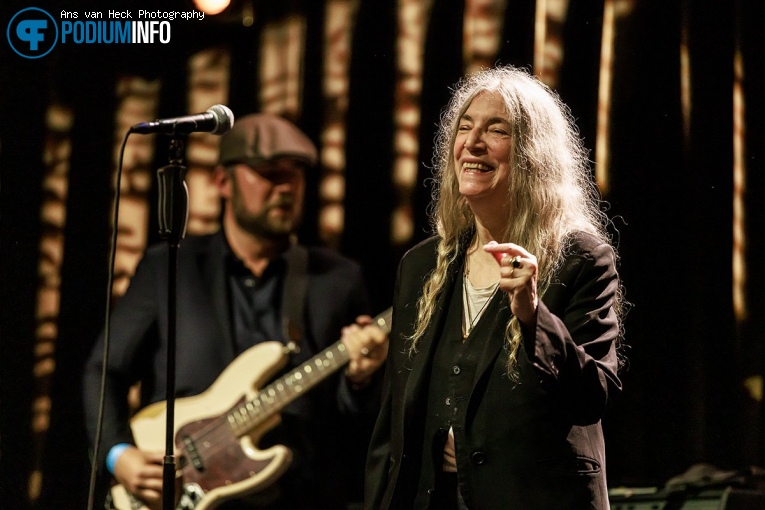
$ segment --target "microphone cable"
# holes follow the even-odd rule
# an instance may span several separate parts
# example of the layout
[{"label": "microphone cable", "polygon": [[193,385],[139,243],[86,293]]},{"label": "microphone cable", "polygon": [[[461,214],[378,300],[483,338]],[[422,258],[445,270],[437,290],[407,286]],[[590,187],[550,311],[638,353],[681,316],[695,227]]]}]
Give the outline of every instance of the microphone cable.
[{"label": "microphone cable", "polygon": [[98,469],[97,465],[99,454],[104,413],[106,376],[110,339],[110,324],[112,293],[117,242],[119,205],[121,193],[121,181],[125,148],[130,132],[129,130],[124,136],[120,151],[115,186],[115,196],[113,208],[113,220],[106,290],[104,333],[104,346],[102,362],[101,383],[99,397],[97,420],[93,450],[91,456],[90,478],[87,505],[87,510],[93,510]]}]

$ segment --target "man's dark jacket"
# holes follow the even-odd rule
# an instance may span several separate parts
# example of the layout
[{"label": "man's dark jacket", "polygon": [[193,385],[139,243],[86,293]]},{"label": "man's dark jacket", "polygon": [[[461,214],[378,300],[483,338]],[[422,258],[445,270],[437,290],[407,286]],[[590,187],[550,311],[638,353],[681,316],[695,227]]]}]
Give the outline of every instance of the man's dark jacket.
[{"label": "man's dark jacket", "polygon": [[[166,399],[168,280],[168,246],[162,243],[149,249],[139,265],[127,291],[120,299],[111,318],[111,335],[107,371],[104,419],[99,465],[104,467],[104,459],[111,446],[120,443],[134,443],[130,428],[126,394],[130,386],[141,380],[142,406]],[[376,407],[350,409],[340,404],[341,396],[353,393],[345,387],[341,370],[283,410],[282,423],[263,438],[260,445],[284,444],[294,450],[295,456],[290,472],[281,479],[282,497],[296,498],[304,508],[342,508],[346,494],[344,474],[349,467],[347,455],[367,446],[358,430],[365,422],[364,411],[374,414]],[[225,271],[228,250],[223,232],[206,236],[190,236],[182,242],[178,251],[176,397],[184,397],[198,394],[207,389],[236,356],[229,302],[228,278]],[[305,299],[304,336],[300,343],[300,353],[291,357],[288,368],[299,364],[339,340],[343,327],[354,322],[357,315],[369,313],[369,303],[360,268],[357,264],[327,249],[309,248]],[[104,339],[102,334],[90,356],[84,377],[84,401],[90,437],[95,436]],[[358,472],[362,455],[356,455],[356,479]],[[349,440],[362,440],[361,444],[350,445]]]}]

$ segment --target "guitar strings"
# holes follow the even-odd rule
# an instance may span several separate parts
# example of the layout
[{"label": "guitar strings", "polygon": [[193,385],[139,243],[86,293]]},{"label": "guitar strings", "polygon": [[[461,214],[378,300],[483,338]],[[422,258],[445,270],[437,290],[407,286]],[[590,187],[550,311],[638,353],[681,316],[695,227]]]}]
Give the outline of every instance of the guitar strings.
[{"label": "guitar strings", "polygon": [[[220,451],[224,451],[230,436],[224,425],[233,433],[235,441],[246,434],[238,435],[237,430],[244,428],[249,430],[266,420],[261,418],[267,418],[274,407],[282,406],[281,391],[273,389],[273,383],[261,390],[256,397],[242,405],[235,405],[227,411],[197,431],[189,432],[188,437],[195,445],[195,449],[199,450],[199,444],[204,445],[205,457],[215,457]],[[306,379],[304,386],[307,390],[324,378],[318,377],[311,372],[306,372],[307,363],[296,369],[292,374],[301,373]],[[329,367],[332,373],[347,360],[334,360],[335,352],[330,356],[326,355],[333,349],[329,348],[323,352],[325,360],[336,362],[331,367],[323,362],[317,363],[316,367],[323,371]],[[253,418],[252,408],[248,407],[254,401],[260,402],[257,408],[257,415],[265,411],[265,416]],[[180,448],[188,458],[190,454],[182,441]],[[237,414],[246,418],[247,422],[241,423],[236,419]],[[288,396],[285,405],[295,399],[298,395]],[[236,422],[232,424],[230,417]],[[320,371],[318,375],[323,375]],[[240,412],[244,409],[245,413]]]}]

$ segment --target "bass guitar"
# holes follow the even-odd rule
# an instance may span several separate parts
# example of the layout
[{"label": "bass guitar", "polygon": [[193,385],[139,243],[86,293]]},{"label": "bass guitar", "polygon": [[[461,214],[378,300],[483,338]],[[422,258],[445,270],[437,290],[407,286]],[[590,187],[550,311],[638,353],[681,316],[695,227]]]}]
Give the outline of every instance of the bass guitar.
[{"label": "bass guitar", "polygon": [[[286,470],[292,459],[291,451],[283,445],[276,445],[264,450],[257,449],[258,440],[280,421],[279,411],[349,362],[349,355],[344,345],[339,341],[278,379],[261,388],[271,377],[286,365],[291,350],[279,342],[271,341],[253,346],[237,357],[206,391],[198,395],[176,399],[174,441],[178,458],[178,476],[182,479],[183,487],[179,506],[185,509],[209,510],[227,500],[259,491],[276,481]],[[165,450],[166,402],[158,402],[143,409],[132,418],[130,424],[138,449],[150,451]],[[141,500],[129,493],[124,486],[117,484],[111,488],[112,504],[116,510],[150,510]],[[374,318],[378,326],[389,334],[392,308]]]}]

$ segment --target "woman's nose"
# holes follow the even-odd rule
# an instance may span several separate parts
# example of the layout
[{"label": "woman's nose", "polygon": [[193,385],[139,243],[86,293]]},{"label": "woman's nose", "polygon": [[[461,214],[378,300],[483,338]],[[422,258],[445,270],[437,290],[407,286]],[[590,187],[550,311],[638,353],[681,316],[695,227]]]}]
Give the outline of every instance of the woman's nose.
[{"label": "woman's nose", "polygon": [[465,147],[469,150],[474,151],[472,150],[477,149],[483,145],[483,141],[482,136],[480,130],[476,129],[472,129],[468,134],[465,143]]}]

